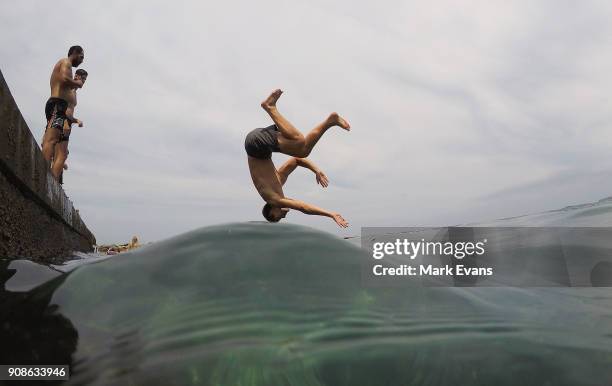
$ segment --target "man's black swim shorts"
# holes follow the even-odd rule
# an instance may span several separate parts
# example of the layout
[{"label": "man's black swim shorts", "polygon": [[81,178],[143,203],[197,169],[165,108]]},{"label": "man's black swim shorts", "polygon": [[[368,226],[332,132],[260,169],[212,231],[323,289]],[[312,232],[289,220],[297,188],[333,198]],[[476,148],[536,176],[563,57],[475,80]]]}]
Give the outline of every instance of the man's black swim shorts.
[{"label": "man's black swim shorts", "polygon": [[54,128],[60,130],[61,134],[60,141],[68,140],[69,135],[64,135],[63,128],[64,130],[64,122],[68,119],[66,115],[66,111],[68,107],[68,102],[63,99],[55,97],[50,97],[46,104],[45,109],[45,113],[48,123],[46,128]]},{"label": "man's black swim shorts", "polygon": [[260,159],[270,159],[272,152],[278,152],[280,151],[278,143],[278,129],[275,124],[264,128],[257,128],[248,133],[245,140],[245,150],[249,156]]}]

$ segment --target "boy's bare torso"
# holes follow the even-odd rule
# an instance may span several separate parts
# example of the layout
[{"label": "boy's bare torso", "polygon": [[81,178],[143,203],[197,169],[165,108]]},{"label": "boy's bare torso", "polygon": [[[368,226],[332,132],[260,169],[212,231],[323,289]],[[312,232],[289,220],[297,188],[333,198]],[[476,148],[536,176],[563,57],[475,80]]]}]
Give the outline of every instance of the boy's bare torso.
[{"label": "boy's bare torso", "polygon": [[282,187],[283,183],[275,166],[271,159],[257,159],[249,156],[248,159],[249,169],[254,186],[262,198],[267,202],[276,198],[283,198],[284,195]]}]

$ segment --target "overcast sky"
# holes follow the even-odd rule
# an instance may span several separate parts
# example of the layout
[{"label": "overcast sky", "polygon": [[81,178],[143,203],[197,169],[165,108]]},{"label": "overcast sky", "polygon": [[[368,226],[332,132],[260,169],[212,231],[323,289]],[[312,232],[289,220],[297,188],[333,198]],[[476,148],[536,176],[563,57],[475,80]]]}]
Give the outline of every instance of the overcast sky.
[{"label": "overcast sky", "polygon": [[[251,184],[243,145],[246,132],[272,123],[258,104],[277,86],[285,91],[278,104],[280,111],[304,132],[336,110],[351,122],[352,132],[334,129],[327,132],[310,156],[331,179],[328,189],[319,188],[309,170],[296,170],[284,188],[286,195],[341,213],[352,225],[343,231],[329,219],[292,212],[286,220],[343,235],[358,235],[361,226],[415,226],[459,224],[541,211],[612,196],[612,112],[609,94],[612,89],[612,4],[608,1],[319,1],[224,1],[220,2],[118,1],[26,1],[0,3],[0,68],[34,136],[41,141],[51,68],[73,43],[83,45],[89,78],[79,97],[76,114],[86,125],[73,131],[64,188],[100,243],[125,242],[134,234],[146,242],[162,239],[205,225],[263,219],[260,213],[263,202]],[[279,164],[288,157],[275,154],[273,160]]]}]

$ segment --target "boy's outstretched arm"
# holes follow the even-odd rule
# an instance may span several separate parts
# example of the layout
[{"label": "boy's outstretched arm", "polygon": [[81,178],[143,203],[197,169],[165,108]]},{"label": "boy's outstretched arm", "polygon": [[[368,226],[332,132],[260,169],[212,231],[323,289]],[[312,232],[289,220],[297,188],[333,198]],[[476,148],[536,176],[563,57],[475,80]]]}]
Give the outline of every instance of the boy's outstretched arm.
[{"label": "boy's outstretched arm", "polygon": [[340,227],[347,228],[349,224],[339,213],[331,212],[327,211],[323,209],[307,203],[301,201],[288,198],[285,197],[277,200],[274,202],[269,202],[273,205],[283,208],[288,208],[298,210],[305,214],[312,215],[317,215],[329,217],[333,219]]}]

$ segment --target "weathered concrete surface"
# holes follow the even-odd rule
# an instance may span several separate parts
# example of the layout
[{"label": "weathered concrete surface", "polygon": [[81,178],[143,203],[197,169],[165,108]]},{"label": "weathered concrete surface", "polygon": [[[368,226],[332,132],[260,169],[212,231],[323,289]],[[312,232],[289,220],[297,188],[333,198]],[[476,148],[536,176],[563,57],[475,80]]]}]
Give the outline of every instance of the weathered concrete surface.
[{"label": "weathered concrete surface", "polygon": [[[75,208],[62,189],[52,176],[37,143],[25,122],[13,98],[1,72],[0,73],[0,257],[18,258],[29,258],[48,261],[60,259],[74,251],[91,251],[96,239],[83,222]],[[41,119],[45,105],[41,102]]]}]

